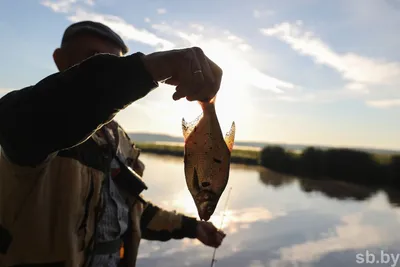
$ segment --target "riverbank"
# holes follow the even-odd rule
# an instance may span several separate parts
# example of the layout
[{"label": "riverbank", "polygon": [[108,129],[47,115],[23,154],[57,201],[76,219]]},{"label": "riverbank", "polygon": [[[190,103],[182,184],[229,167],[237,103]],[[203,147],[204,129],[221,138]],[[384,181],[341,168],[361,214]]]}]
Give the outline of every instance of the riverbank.
[{"label": "riverbank", "polygon": [[[241,164],[264,167],[280,173],[301,177],[315,179],[331,179],[365,185],[392,187],[400,188],[400,155],[387,155],[371,154],[366,152],[350,149],[341,148],[321,149],[310,147],[302,151],[289,151],[277,146],[268,146],[262,149],[246,147],[236,147],[232,152],[231,162]],[[143,152],[164,155],[183,157],[184,153],[182,143],[138,143],[137,145]]]}]

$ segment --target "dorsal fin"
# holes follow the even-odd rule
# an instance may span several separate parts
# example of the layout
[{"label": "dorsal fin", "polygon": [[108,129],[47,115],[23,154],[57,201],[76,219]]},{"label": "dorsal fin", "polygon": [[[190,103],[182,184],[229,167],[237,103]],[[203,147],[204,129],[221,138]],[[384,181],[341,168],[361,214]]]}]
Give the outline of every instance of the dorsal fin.
[{"label": "dorsal fin", "polygon": [[192,131],[193,131],[200,120],[202,118],[203,114],[202,114],[197,117],[197,118],[190,122],[186,122],[184,118],[182,118],[182,129],[184,140],[185,142]]},{"label": "dorsal fin", "polygon": [[234,144],[235,137],[235,133],[236,129],[235,122],[233,122],[229,131],[228,133],[227,131],[225,138],[225,142],[230,152],[232,152]]}]

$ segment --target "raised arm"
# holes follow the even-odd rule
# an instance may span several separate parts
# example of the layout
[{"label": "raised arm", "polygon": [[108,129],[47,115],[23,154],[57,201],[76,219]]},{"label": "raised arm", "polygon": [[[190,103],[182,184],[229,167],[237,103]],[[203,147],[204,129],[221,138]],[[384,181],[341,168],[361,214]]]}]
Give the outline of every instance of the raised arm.
[{"label": "raised arm", "polygon": [[63,72],[56,73],[45,78],[35,85],[11,92],[0,99],[0,144],[7,157],[16,164],[27,166],[37,166],[51,154],[60,150],[75,146],[89,138],[96,130],[109,121],[122,109],[133,102],[143,97],[159,85],[153,79],[151,74],[147,71],[141,59],[142,53],[136,53],[126,57],[121,57],[105,54],[96,55]]}]

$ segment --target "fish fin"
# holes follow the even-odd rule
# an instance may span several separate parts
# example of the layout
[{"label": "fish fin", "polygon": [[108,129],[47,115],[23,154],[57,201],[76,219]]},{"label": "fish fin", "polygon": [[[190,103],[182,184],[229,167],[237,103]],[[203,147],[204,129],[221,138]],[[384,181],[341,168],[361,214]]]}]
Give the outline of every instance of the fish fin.
[{"label": "fish fin", "polygon": [[216,96],[216,95],[208,102],[211,104],[215,104]]},{"label": "fish fin", "polygon": [[202,114],[197,117],[197,118],[190,122],[186,122],[186,121],[183,117],[182,120],[182,129],[184,140],[185,142],[186,140],[192,131],[193,131],[200,120],[202,116]]},{"label": "fish fin", "polygon": [[230,152],[232,152],[234,144],[236,128],[235,123],[234,121],[231,126],[230,131],[226,133],[225,140],[225,142]]}]

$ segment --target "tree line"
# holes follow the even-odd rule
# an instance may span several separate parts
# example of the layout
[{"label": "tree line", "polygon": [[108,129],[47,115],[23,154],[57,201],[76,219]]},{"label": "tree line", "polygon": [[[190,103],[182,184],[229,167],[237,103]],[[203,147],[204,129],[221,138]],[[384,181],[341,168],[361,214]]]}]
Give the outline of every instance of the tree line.
[{"label": "tree line", "polygon": [[262,149],[259,156],[259,164],[264,167],[274,171],[291,175],[316,179],[323,179],[325,178],[374,186],[395,186],[400,188],[400,155],[376,155],[361,151],[343,148],[321,149],[312,147],[308,147],[300,153],[296,153],[286,150],[279,146],[267,146]]},{"label": "tree line", "polygon": [[[343,148],[320,149],[322,148],[309,147],[298,153],[286,150],[282,147],[272,145],[264,147],[261,151],[246,151],[234,149],[231,158],[231,162],[240,164],[251,165],[258,165],[277,172],[303,178],[318,179],[330,179],[377,187],[394,187],[400,190],[400,155],[382,155],[369,153],[353,149]],[[177,146],[154,144],[138,144],[138,147],[144,152],[162,155],[167,155],[183,157],[184,153],[182,146]]]}]

